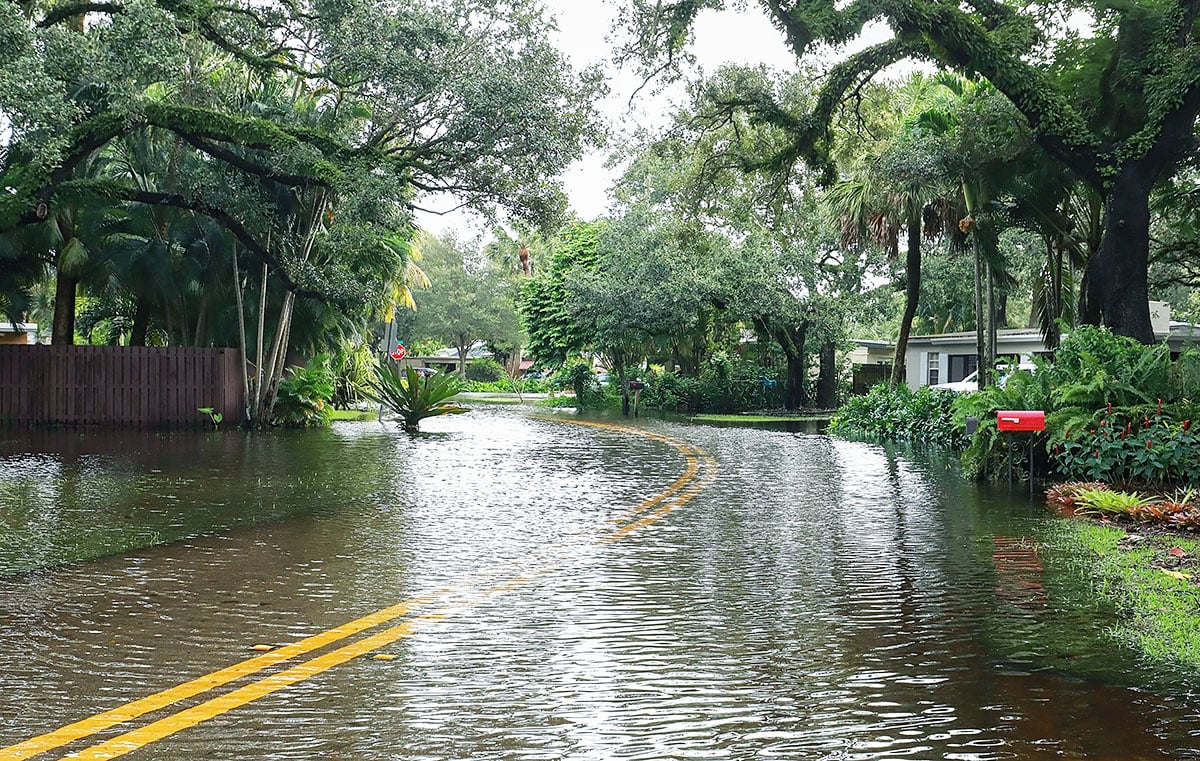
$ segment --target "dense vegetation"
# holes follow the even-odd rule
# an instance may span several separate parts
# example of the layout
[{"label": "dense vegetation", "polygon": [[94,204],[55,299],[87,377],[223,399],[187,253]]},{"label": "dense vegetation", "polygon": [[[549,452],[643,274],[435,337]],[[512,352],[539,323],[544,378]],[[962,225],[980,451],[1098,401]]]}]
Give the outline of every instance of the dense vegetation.
[{"label": "dense vegetation", "polygon": [[594,73],[577,74],[543,37],[546,20],[533,0],[477,0],[198,2],[127,0],[99,3],[33,0],[0,6],[0,123],[6,138],[0,166],[0,310],[15,320],[31,316],[52,326],[52,341],[241,347],[251,370],[248,389],[253,419],[268,421],[286,370],[321,352],[369,342],[371,325],[411,301],[408,289],[421,281],[413,265],[413,209],[426,194],[449,191],[484,212],[503,208],[514,218],[546,223],[559,217],[565,206],[562,190],[552,181],[595,135],[591,102],[600,85]]},{"label": "dense vegetation", "polygon": [[[848,399],[850,338],[895,338],[892,385],[902,379],[910,334],[976,330],[982,367],[993,367],[997,329],[1037,324],[1051,347],[1069,330],[1057,368],[955,404],[955,426],[969,413],[985,421],[966,456],[972,473],[994,470],[1001,444],[987,416],[995,404],[1052,409],[1054,442],[1037,456],[1066,473],[1094,471],[1088,451],[1130,478],[1171,480],[1187,469],[1186,457],[1153,459],[1129,442],[1189,440],[1187,399],[1152,391],[1118,353],[1093,357],[1114,377],[1131,378],[1146,399],[1122,398],[1110,382],[1063,399],[1054,379],[1083,367],[1081,321],[1150,343],[1147,298],[1171,301],[1180,315],[1197,314],[1195,119],[1200,109],[1200,70],[1190,64],[1195,16],[1174,2],[1144,7],[1083,3],[961,5],[937,0],[844,5],[759,2],[798,57],[791,72],[734,66],[704,73],[687,68],[686,43],[694,19],[723,0],[623,1],[628,38],[619,55],[684,78],[687,95],[661,130],[635,133],[612,151],[621,172],[606,219],[569,221],[555,176],[600,136],[592,106],[604,88],[597,71],[574,72],[543,31],[549,22],[535,0],[359,0],[69,3],[32,0],[0,8],[0,122],[6,130],[0,183],[0,307],[7,316],[50,324],[53,342],[239,346],[246,361],[251,414],[257,422],[321,423],[325,404],[360,402],[377,366],[381,337],[454,352],[465,376],[468,356],[490,353],[506,375],[475,381],[503,386],[525,359],[579,391],[578,404],[630,403],[630,381],[645,383],[641,404],[681,411],[831,408]],[[854,409],[866,410],[861,434],[953,441],[958,430],[914,428],[918,414],[944,414],[947,401],[897,390],[878,390],[840,417],[841,430],[855,430]],[[438,191],[505,220],[484,238],[432,237],[415,230],[413,211]],[[820,45],[855,42],[872,21],[887,33],[827,68],[813,58]],[[922,61],[927,73],[880,76],[901,61]],[[1124,437],[1092,441],[1085,417],[1105,433],[1122,424]],[[1093,398],[1115,415],[1100,427]]]}]

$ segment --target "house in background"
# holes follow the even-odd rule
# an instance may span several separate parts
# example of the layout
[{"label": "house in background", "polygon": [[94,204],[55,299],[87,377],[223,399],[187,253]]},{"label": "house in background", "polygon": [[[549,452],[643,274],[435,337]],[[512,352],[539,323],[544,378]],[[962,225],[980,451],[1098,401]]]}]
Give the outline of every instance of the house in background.
[{"label": "house in background", "polygon": [[38,327],[36,323],[26,323],[0,322],[0,344],[15,345],[38,344]]},{"label": "house in background", "polygon": [[[907,348],[907,384],[915,391],[922,386],[961,381],[977,368],[977,337],[975,331],[910,337]],[[997,361],[1014,365],[1030,361],[1032,357],[1048,358],[1052,354],[1046,348],[1044,340],[1039,330],[1031,328],[1001,330],[997,332],[996,351]]]},{"label": "house in background", "polygon": [[866,394],[870,387],[889,378],[895,351],[895,344],[887,341],[866,339],[854,339],[854,348],[846,355],[852,367],[852,394],[857,395]]},{"label": "house in background", "polygon": [[[447,375],[458,375],[460,359],[456,348],[443,348],[430,355],[407,355],[400,363],[401,367],[408,366],[431,369]],[[468,350],[466,364],[470,365],[477,360],[493,357],[493,353],[487,348],[485,341],[475,341]]]},{"label": "house in background", "polygon": [[[912,390],[928,385],[960,381],[976,370],[977,362],[976,332],[971,331],[910,337],[907,349],[907,383]],[[1032,328],[998,330],[996,347],[997,361],[1014,365],[1030,362],[1033,357],[1048,359],[1054,354],[1046,346],[1039,330]],[[1156,337],[1170,345],[1172,354],[1177,355],[1186,345],[1200,345],[1200,326],[1170,320],[1170,305],[1164,302],[1150,302],[1151,322]]]}]

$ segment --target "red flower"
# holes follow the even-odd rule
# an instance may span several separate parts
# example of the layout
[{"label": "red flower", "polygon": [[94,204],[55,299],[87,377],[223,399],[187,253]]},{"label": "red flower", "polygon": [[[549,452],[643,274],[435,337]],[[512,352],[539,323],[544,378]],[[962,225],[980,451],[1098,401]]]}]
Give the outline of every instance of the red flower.
[{"label": "red flower", "polygon": [[1182,429],[1183,431],[1187,431],[1189,429],[1190,425],[1190,419],[1186,419],[1183,423],[1182,425]]},{"label": "red flower", "polygon": [[1102,420],[1099,425],[1102,427],[1104,427],[1106,423],[1106,421],[1104,420]]},{"label": "red flower", "polygon": [[1162,402],[1161,398],[1157,400],[1157,414],[1161,416],[1162,412]]},{"label": "red flower", "polygon": [[1097,450],[1095,450],[1095,456],[1098,460],[1100,457],[1100,452],[1097,448]]},{"label": "red flower", "polygon": [[1107,405],[1107,410],[1106,414],[1111,416],[1112,408],[1112,404],[1110,401]]},{"label": "red flower", "polygon": [[1150,449],[1152,448],[1152,440],[1147,440],[1147,448]]}]

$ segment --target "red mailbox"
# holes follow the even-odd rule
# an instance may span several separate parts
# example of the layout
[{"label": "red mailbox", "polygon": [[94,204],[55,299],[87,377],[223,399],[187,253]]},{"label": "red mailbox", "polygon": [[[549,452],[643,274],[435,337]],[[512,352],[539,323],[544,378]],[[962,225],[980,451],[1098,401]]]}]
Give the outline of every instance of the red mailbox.
[{"label": "red mailbox", "polygon": [[1045,431],[1045,412],[1040,410],[1002,410],[997,412],[997,428],[1002,431]]}]

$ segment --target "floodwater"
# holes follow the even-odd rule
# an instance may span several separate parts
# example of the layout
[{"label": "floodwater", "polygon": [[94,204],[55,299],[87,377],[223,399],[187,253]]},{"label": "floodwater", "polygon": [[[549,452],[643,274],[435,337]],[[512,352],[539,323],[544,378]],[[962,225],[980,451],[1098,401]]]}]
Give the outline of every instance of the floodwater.
[{"label": "floodwater", "polygon": [[379,423],[338,424],[330,431],[251,434],[0,433],[0,758],[255,759],[1200,759],[1200,678],[1144,663],[1105,634],[1113,616],[1092,595],[1082,559],[1061,555],[1041,544],[1058,520],[1019,492],[977,490],[941,461],[817,435],[636,420],[629,431],[577,425],[573,414],[480,407],[468,415],[426,421],[417,437]]}]

